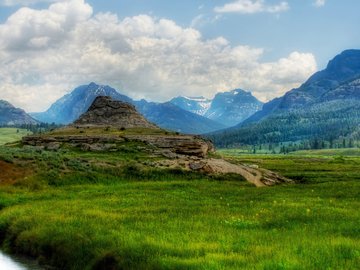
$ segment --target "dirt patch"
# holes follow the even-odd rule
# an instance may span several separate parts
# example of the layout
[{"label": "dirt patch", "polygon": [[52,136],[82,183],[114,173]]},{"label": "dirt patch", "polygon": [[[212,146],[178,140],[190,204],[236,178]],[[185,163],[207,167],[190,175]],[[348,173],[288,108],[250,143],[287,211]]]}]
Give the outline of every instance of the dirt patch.
[{"label": "dirt patch", "polygon": [[0,160],[0,185],[4,185],[13,184],[19,180],[23,179],[28,176],[29,176],[30,172],[31,171],[27,168],[17,165],[18,164],[9,163]]}]

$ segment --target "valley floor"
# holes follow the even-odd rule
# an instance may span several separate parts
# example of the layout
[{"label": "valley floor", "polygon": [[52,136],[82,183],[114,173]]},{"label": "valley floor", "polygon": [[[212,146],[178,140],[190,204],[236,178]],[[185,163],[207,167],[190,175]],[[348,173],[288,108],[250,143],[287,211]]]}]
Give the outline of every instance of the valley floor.
[{"label": "valley floor", "polygon": [[60,153],[1,147],[0,152],[2,163],[15,168],[18,173],[22,170],[27,171],[28,177],[20,178],[14,175],[12,181],[2,182],[0,186],[0,239],[4,249],[36,257],[41,263],[56,266],[62,269],[315,269],[357,269],[360,264],[360,156],[345,157],[318,155],[236,155],[226,151],[221,152],[234,162],[253,164],[278,172],[297,181],[297,184],[264,188],[256,188],[247,182],[233,177],[209,177],[174,169],[165,171],[151,170],[143,171],[139,164],[147,164],[149,158],[129,150],[126,154],[96,154],[67,151]]},{"label": "valley floor", "polygon": [[27,135],[31,134],[31,132],[25,129],[11,128],[0,128],[0,145],[5,145],[3,144],[9,143],[15,141],[21,140],[21,138]]}]

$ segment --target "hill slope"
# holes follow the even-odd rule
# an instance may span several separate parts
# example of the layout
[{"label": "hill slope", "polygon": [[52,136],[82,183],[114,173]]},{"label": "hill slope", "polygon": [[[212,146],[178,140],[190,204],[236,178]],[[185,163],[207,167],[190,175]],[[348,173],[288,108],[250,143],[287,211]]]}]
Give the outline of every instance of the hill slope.
[{"label": "hill slope", "polygon": [[282,97],[265,104],[263,110],[258,112],[241,124],[233,128],[211,136],[218,145],[225,146],[229,146],[238,143],[255,144],[259,143],[292,141],[315,138],[321,138],[327,140],[331,140],[343,136],[358,136],[358,127],[360,124],[360,116],[359,112],[360,104],[360,50],[348,50],[335,57],[328,65],[326,69],[316,73],[306,82],[299,88],[291,90]]},{"label": "hill slope", "polygon": [[18,108],[15,108],[13,105],[6,101],[2,100],[0,100],[0,125],[12,126],[28,124],[38,124],[38,122],[29,115],[23,110]]},{"label": "hill slope", "polygon": [[204,117],[184,110],[180,108],[169,102],[157,104],[157,103],[142,101],[134,103],[138,110],[150,121],[155,123],[161,127],[179,132],[193,134],[201,134],[209,132],[226,128],[226,126],[216,122]]}]

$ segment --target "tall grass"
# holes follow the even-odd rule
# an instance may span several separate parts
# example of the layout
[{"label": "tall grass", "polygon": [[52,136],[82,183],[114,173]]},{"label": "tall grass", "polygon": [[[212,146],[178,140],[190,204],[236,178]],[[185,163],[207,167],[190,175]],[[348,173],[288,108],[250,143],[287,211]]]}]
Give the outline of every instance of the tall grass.
[{"label": "tall grass", "polygon": [[[315,158],[311,157],[247,156],[231,157],[234,162],[257,164],[275,170],[298,180],[298,184],[268,188],[256,188],[244,181],[233,177],[213,178],[194,173],[187,174],[180,170],[158,170],[147,167],[140,162],[128,161],[128,154],[93,154],[68,151],[57,153],[38,153],[33,157],[43,170],[32,177],[31,182],[41,182],[41,188],[34,189],[20,180],[16,186],[0,186],[0,236],[4,247],[12,251],[30,255],[42,262],[64,269],[357,269],[360,264],[360,246],[359,235],[360,159],[355,157],[345,157],[341,160],[331,157]],[[25,158],[30,154],[16,152],[16,159]],[[52,176],[47,171],[51,166]],[[141,162],[146,157],[138,157]]]},{"label": "tall grass", "polygon": [[26,129],[8,128],[0,128],[0,145],[5,145],[3,144],[19,141],[23,137],[30,134],[32,132],[27,131]]}]

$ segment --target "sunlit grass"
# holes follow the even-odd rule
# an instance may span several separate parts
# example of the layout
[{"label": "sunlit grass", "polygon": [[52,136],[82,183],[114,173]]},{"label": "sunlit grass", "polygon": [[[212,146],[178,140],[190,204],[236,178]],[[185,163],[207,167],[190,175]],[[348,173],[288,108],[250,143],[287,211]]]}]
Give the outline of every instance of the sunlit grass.
[{"label": "sunlit grass", "polygon": [[32,133],[25,129],[9,128],[0,128],[0,145],[3,145],[7,143],[15,142],[21,140],[22,137]]},{"label": "sunlit grass", "polygon": [[[357,269],[360,262],[360,214],[358,210],[360,206],[360,158],[346,157],[339,159],[332,157],[317,158],[278,156],[250,156],[232,157],[233,162],[256,164],[282,173],[287,176],[294,176],[300,183],[293,185],[264,188],[256,188],[246,182],[233,179],[214,179],[199,175],[182,174],[178,171],[138,173],[138,179],[129,179],[126,171],[88,169],[76,175],[66,174],[56,179],[42,178],[42,185],[36,188],[20,181],[16,186],[4,186],[0,188],[0,236],[4,240],[3,246],[13,251],[32,255],[41,261],[67,269],[136,269]],[[125,165],[126,156],[114,158],[115,154],[102,155],[68,152],[48,154],[68,166],[70,156],[83,160],[92,160],[97,157],[103,163],[106,159]],[[81,171],[83,163],[71,165]],[[30,181],[40,181],[36,177]]]}]

